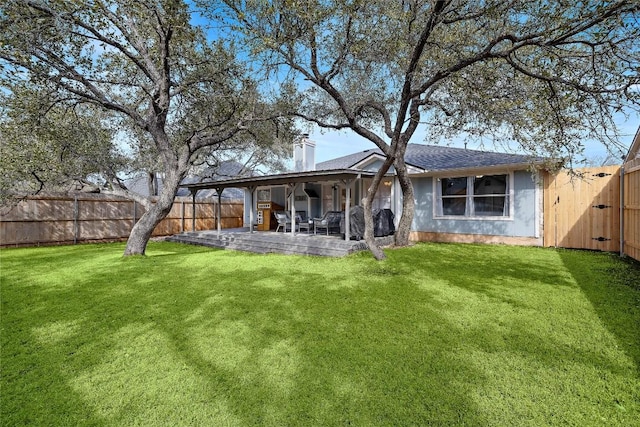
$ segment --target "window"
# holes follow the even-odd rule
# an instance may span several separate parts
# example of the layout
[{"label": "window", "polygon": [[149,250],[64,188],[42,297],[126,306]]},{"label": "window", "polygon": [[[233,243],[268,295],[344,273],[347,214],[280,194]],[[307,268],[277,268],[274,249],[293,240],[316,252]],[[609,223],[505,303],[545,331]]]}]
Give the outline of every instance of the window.
[{"label": "window", "polygon": [[459,178],[445,178],[441,179],[441,191],[442,215],[465,215],[467,199],[467,177],[461,177]]},{"label": "window", "polygon": [[[378,189],[372,201],[372,210],[381,209],[391,209],[392,195],[393,178],[386,177],[381,180]],[[368,188],[371,184],[372,180],[370,179],[362,179],[362,198],[366,193]]]},{"label": "window", "polygon": [[380,184],[372,202],[372,209],[391,209],[391,195],[392,179],[388,178],[383,178]]},{"label": "window", "polygon": [[509,175],[503,175],[486,175],[463,177],[441,178],[436,179],[436,190],[437,194],[436,209],[436,216],[484,217],[509,217]]}]

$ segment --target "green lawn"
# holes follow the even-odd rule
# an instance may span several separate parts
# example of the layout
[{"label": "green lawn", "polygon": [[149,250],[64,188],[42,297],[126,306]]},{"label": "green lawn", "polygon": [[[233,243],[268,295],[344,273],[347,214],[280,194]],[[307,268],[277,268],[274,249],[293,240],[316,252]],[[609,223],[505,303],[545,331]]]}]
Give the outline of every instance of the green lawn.
[{"label": "green lawn", "polygon": [[88,245],[1,250],[1,425],[199,426],[470,425],[531,425],[619,426],[639,425],[640,409],[640,268],[609,254],[501,246],[426,244],[387,252],[389,260],[376,263],[367,252],[341,259],[249,254],[158,242],[149,245],[147,257],[122,259],[123,244]]}]

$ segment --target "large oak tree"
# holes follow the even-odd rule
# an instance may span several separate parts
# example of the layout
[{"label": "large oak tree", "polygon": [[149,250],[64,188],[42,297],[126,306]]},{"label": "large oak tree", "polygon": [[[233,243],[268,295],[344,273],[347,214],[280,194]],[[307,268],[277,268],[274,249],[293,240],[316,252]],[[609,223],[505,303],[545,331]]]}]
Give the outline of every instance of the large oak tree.
[{"label": "large oak tree", "polygon": [[[193,164],[219,152],[235,152],[269,151],[275,142],[283,142],[292,136],[291,122],[279,117],[277,102],[260,89],[249,68],[238,60],[233,43],[219,38],[210,41],[204,31],[192,24],[190,10],[183,0],[75,0],[4,0],[0,15],[0,78],[4,96],[14,101],[14,117],[3,125],[19,125],[20,108],[28,106],[27,115],[55,127],[73,129],[73,117],[78,118],[75,129],[80,130],[91,124],[89,112],[97,110],[104,114],[94,114],[95,129],[108,129],[110,134],[130,144],[124,152],[163,175],[163,186],[154,204],[150,198],[131,192],[122,185],[122,177],[111,153],[120,146],[106,143],[98,165],[92,164],[108,182],[112,192],[134,199],[145,207],[145,212],[134,226],[126,246],[125,255],[143,254],[153,229],[170,210],[180,183]],[[25,137],[11,142],[28,146],[27,152],[40,153],[47,143],[46,138],[59,136],[56,147],[65,138],[78,149],[87,142],[79,133],[49,132],[34,134],[32,128],[22,127]],[[3,150],[12,148],[3,142]]]},{"label": "large oak tree", "polygon": [[201,6],[242,32],[251,51],[280,74],[289,73],[302,90],[302,107],[293,113],[327,129],[350,129],[374,143],[387,157],[363,200],[366,222],[365,239],[378,259],[385,256],[374,244],[370,205],[383,175],[393,166],[403,192],[403,208],[396,236],[396,245],[407,245],[414,211],[414,196],[404,159],[407,145],[422,125],[427,133],[437,137],[463,135],[515,142],[526,152],[562,160],[569,159],[581,151],[585,140],[599,140],[606,144],[617,144],[614,113],[638,106],[638,84],[640,25],[638,0],[578,1],[482,0],[225,0],[227,10],[202,0]]}]

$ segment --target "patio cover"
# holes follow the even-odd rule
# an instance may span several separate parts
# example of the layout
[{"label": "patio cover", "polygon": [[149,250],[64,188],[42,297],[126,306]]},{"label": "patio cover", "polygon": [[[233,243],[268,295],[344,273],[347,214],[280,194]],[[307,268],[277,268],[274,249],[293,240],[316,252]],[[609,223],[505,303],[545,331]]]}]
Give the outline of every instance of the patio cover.
[{"label": "patio cover", "polygon": [[[189,189],[194,199],[198,190],[215,188],[218,195],[218,206],[217,221],[218,233],[221,229],[220,216],[220,199],[222,191],[226,188],[249,188],[252,198],[251,202],[252,208],[250,214],[250,232],[253,232],[253,193],[256,188],[261,186],[286,185],[292,189],[290,197],[293,197],[293,190],[298,183],[315,182],[340,181],[346,186],[345,223],[345,240],[349,240],[350,205],[351,185],[357,179],[366,177],[371,178],[375,176],[375,172],[350,169],[309,171],[249,177],[179,185],[181,187]],[[295,203],[290,203],[291,209],[291,218],[295,221]],[[290,232],[294,235],[295,223],[293,223]],[[195,212],[192,219],[195,223]]]}]

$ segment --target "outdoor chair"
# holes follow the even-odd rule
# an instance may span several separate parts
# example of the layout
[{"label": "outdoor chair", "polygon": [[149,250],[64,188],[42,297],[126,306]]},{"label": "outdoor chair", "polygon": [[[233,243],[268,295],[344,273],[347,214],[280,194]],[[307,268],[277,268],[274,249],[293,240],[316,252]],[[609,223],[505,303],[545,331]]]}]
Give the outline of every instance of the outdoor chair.
[{"label": "outdoor chair", "polygon": [[314,230],[314,234],[317,234],[318,229],[322,229],[326,230],[326,234],[329,235],[331,229],[335,230],[340,231],[340,223],[342,215],[342,212],[336,211],[327,211],[322,218],[313,218]]},{"label": "outdoor chair", "polygon": [[291,227],[291,220],[285,211],[279,211],[274,213],[275,216],[278,224],[276,231],[277,232],[279,231],[280,227],[283,227],[283,232],[287,232],[287,226],[290,231]]},{"label": "outdoor chair", "polygon": [[[283,232],[290,231],[292,222],[291,217],[288,211],[278,211],[273,213],[277,219],[278,225],[275,232],[278,232],[281,226],[283,228]],[[306,217],[306,211],[302,211],[296,214],[296,229],[300,233],[303,229],[310,233],[310,224]]]},{"label": "outdoor chair", "polygon": [[296,225],[298,229],[299,233],[305,230],[309,233],[310,233],[310,226],[311,220],[309,220],[306,216],[306,211],[297,211],[296,214]]}]

